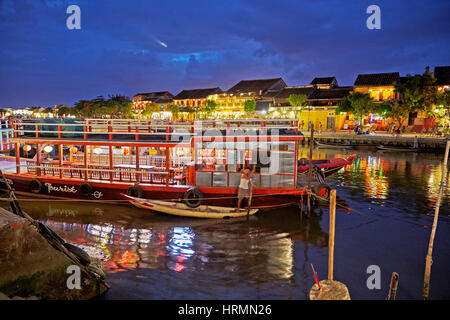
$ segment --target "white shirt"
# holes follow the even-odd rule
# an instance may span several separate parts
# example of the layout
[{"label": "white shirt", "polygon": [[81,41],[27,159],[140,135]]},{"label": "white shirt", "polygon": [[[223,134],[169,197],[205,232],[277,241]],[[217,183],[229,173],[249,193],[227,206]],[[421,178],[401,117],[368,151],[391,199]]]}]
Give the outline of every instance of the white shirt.
[{"label": "white shirt", "polygon": [[249,187],[249,179],[247,179],[243,177],[241,177],[239,188],[246,189],[250,188]]}]

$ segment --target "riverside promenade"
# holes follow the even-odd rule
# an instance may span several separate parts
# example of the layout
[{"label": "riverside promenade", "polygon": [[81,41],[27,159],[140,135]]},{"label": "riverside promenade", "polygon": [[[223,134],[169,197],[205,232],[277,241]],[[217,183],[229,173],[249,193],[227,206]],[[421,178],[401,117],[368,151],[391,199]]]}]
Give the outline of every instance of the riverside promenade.
[{"label": "riverside promenade", "polygon": [[[355,134],[352,130],[352,132],[342,130],[338,130],[334,132],[330,131],[314,132],[314,140],[324,143],[340,143],[345,144],[348,140],[351,144],[355,144],[363,146],[371,146],[375,147],[379,145],[395,147],[413,147],[415,138],[417,136],[419,148],[426,151],[444,153],[446,142],[450,137],[440,136],[433,136],[421,134],[408,133],[402,134],[388,134],[385,132],[377,132],[370,134]],[[310,131],[304,131],[303,133],[305,137],[305,144],[310,141]]]}]

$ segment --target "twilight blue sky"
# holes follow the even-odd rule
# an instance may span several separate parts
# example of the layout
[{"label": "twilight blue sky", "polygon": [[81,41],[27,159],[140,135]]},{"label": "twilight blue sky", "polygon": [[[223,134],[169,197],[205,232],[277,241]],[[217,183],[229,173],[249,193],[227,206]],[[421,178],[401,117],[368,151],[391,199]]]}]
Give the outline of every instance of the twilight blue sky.
[{"label": "twilight blue sky", "polygon": [[[122,94],[132,97],[135,93],[168,90],[174,94],[184,89],[220,86],[225,91],[241,79],[282,77],[288,85],[307,85],[315,76],[336,76],[340,85],[352,85],[358,73],[389,72],[399,71],[401,75],[423,73],[425,66],[450,65],[450,1],[446,0],[390,0],[386,1],[376,0],[225,0],[165,0],[0,0],[0,107],[46,106],[64,103],[71,106],[80,99],[91,99],[99,95]],[[81,30],[68,30],[66,26],[66,9],[71,3],[81,7]],[[381,9],[381,30],[366,29],[366,7],[376,3]]]}]

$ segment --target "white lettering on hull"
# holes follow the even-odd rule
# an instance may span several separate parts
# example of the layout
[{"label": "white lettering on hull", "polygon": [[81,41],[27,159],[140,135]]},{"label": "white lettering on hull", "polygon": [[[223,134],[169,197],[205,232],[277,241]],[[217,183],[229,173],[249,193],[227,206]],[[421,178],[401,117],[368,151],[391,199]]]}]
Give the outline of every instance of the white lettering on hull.
[{"label": "white lettering on hull", "polygon": [[59,192],[72,193],[76,193],[77,191],[75,187],[76,186],[66,186],[68,185],[60,186],[54,186],[50,183],[45,183],[45,185],[47,188],[48,193],[51,193],[52,191]]}]

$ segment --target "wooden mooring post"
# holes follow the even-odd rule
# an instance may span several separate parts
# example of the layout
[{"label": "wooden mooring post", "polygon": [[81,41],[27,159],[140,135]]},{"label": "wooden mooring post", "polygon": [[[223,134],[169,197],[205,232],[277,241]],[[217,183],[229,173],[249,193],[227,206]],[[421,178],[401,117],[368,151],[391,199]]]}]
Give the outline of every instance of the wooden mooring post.
[{"label": "wooden mooring post", "polygon": [[308,178],[307,195],[307,214],[309,218],[311,211],[311,190],[312,170],[312,158],[314,139],[314,126],[315,125],[311,124],[311,131],[310,138],[309,142],[310,142],[309,162]]},{"label": "wooden mooring post", "polygon": [[329,230],[329,248],[328,271],[328,280],[332,281],[333,279],[334,254],[334,250],[335,230],[335,225],[336,203],[336,190],[332,189],[330,193],[330,197]]},{"label": "wooden mooring post", "polygon": [[436,204],[433,222],[426,259],[425,272],[424,279],[423,296],[426,301],[429,297],[430,277],[431,273],[432,257],[432,253],[436,231],[442,194],[443,192],[443,187],[446,180],[447,169],[447,165],[449,153],[450,145],[450,139],[447,139],[446,146],[444,158],[440,183],[438,196]]},{"label": "wooden mooring post", "polygon": [[398,285],[399,275],[399,274],[393,271],[390,286],[390,288],[388,300],[395,300]]},{"label": "wooden mooring post", "polygon": [[310,291],[310,300],[351,300],[350,295],[348,289],[345,284],[335,280],[333,280],[334,262],[334,254],[335,232],[336,199],[336,190],[331,190],[330,195],[330,214],[329,237],[329,248],[328,271],[328,280],[323,280],[313,285]]}]

